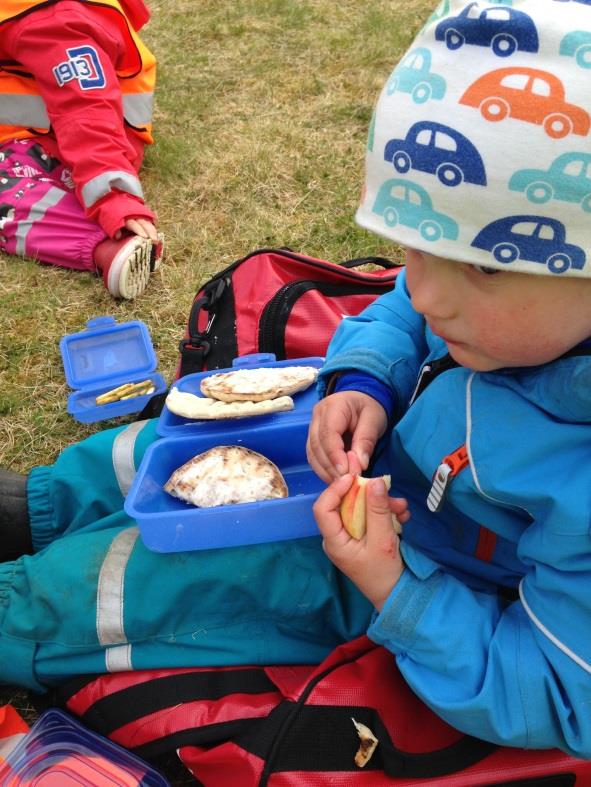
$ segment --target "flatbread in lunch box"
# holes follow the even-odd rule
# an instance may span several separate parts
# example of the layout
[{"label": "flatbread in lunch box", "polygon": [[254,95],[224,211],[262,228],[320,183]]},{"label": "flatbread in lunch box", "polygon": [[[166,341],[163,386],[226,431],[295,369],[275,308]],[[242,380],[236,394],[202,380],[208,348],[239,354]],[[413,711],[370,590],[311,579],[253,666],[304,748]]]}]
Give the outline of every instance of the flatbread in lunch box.
[{"label": "flatbread in lunch box", "polygon": [[274,463],[261,454],[241,446],[218,446],[196,456],[177,469],[171,476],[164,486],[164,491],[193,505],[205,508],[238,503],[253,502],[270,499],[288,497],[288,489],[282,474]]},{"label": "flatbread in lunch box", "polygon": [[201,391],[204,396],[227,402],[248,401],[259,401],[292,395],[297,392],[306,389],[317,379],[318,369],[311,366],[286,366],[284,367],[267,367],[240,369],[233,371],[205,376],[201,382]]},{"label": "flatbread in lunch box", "polygon": [[273,400],[224,402],[216,399],[203,397],[187,392],[182,392],[173,386],[166,399],[166,405],[169,411],[181,417],[192,419],[214,420],[246,417],[286,411],[294,409],[294,403],[290,396],[283,396]]}]

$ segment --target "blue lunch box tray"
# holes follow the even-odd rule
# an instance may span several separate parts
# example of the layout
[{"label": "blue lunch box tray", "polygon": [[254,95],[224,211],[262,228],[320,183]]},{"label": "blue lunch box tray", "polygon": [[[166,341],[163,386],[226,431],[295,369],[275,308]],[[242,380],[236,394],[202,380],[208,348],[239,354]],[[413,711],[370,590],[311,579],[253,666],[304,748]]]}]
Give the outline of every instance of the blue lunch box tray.
[{"label": "blue lunch box tray", "polygon": [[[291,421],[303,419],[309,422],[311,411],[318,400],[316,387],[313,383],[308,388],[293,395],[294,407],[292,411],[259,415],[252,417],[211,420],[199,420],[186,418],[173,413],[164,405],[157,426],[157,432],[161,437],[183,436],[190,434],[201,434],[206,430],[212,433],[222,433],[246,429],[254,429],[270,423],[284,424],[287,418]],[[270,353],[261,353],[241,356],[235,359],[231,368],[218,369],[190,374],[175,381],[172,386],[185,393],[190,393],[201,397],[200,386],[202,380],[210,375],[234,371],[238,368],[305,366],[311,366],[320,369],[324,362],[324,357],[311,357],[279,361],[275,361],[275,355]]]},{"label": "blue lunch box tray", "polygon": [[[70,388],[75,389],[68,399],[67,412],[82,423],[90,423],[141,411],[151,396],[165,391],[167,387],[165,380],[156,370],[157,360],[147,326],[141,321],[118,323],[110,315],[89,320],[86,329],[80,332],[63,336],[60,345],[66,380]],[[96,405],[96,397],[125,383],[137,383],[149,378],[156,389],[152,394],[142,395],[126,400],[100,405]]]},{"label": "blue lunch box tray", "polygon": [[[318,530],[312,512],[312,505],[325,486],[308,464],[305,449],[308,427],[308,419],[289,420],[290,413],[283,413],[284,421],[242,429],[234,426],[231,432],[222,433],[205,430],[200,434],[162,438],[149,446],[127,496],[124,507],[127,514],[137,521],[143,542],[149,550],[160,552],[177,552],[252,544],[318,535]],[[196,455],[219,445],[239,445],[261,453],[277,465],[287,483],[289,496],[285,498],[207,508],[194,507],[168,494],[163,487],[173,472]]]},{"label": "blue lunch box tray", "polygon": [[38,786],[57,787],[126,787],[133,785],[140,787],[170,787],[169,782],[149,765],[135,755],[103,737],[89,730],[57,708],[45,711],[0,766],[0,784],[4,787],[32,787]]}]

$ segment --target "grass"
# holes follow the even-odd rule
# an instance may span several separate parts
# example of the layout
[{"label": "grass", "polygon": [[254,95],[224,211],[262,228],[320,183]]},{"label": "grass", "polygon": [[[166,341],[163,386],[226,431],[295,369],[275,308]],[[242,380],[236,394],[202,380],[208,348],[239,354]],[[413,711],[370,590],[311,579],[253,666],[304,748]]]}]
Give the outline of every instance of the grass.
[{"label": "grass", "polygon": [[[147,151],[142,177],[148,201],[158,212],[159,226],[167,238],[167,260],[143,297],[133,302],[115,302],[95,277],[0,255],[0,466],[26,473],[33,465],[51,463],[63,447],[111,424],[80,425],[66,413],[68,394],[58,344],[62,335],[83,330],[89,318],[109,314],[119,321],[142,319],[149,327],[162,374],[170,382],[177,362],[177,348],[196,289],[214,273],[259,246],[283,246],[332,261],[367,255],[397,256],[398,250],[354,226],[353,217],[362,183],[364,146],[373,103],[385,79],[432,8],[426,0],[368,3],[363,0],[238,0],[232,4],[211,0],[151,1],[152,20],[143,34],[159,61],[155,124],[156,144]],[[0,702],[13,701],[32,720],[34,715],[23,692],[0,692]]]}]

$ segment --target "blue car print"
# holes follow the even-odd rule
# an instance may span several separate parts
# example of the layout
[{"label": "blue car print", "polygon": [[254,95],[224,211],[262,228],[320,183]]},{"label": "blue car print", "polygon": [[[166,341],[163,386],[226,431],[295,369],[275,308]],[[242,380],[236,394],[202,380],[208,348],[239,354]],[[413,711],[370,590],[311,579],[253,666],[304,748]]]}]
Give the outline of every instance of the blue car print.
[{"label": "blue car print", "polygon": [[422,237],[428,241],[436,241],[443,237],[456,240],[458,236],[458,226],[456,222],[446,215],[433,210],[432,201],[426,190],[419,185],[403,179],[390,179],[382,184],[375,201],[373,208],[373,212],[384,217],[385,223],[391,228],[398,224],[417,229]]},{"label": "blue car print", "polygon": [[459,49],[464,43],[490,47],[497,57],[508,57],[518,50],[537,53],[539,45],[536,27],[530,16],[505,5],[496,5],[484,8],[476,1],[468,5],[459,15],[442,20],[435,29],[436,40],[444,41],[450,50]]},{"label": "blue car print", "polygon": [[421,121],[412,125],[404,139],[392,139],[385,145],[384,159],[392,164],[397,171],[404,174],[412,168],[421,171],[436,175],[443,185],[453,187],[458,185],[463,181],[480,185],[486,185],[486,176],[483,162],[477,148],[463,135],[451,127],[435,122]]},{"label": "blue car print", "polygon": [[562,55],[574,57],[578,66],[585,69],[591,68],[591,32],[578,30],[571,32],[564,36],[561,42],[559,52]]},{"label": "blue car print", "polygon": [[414,102],[421,105],[430,99],[442,100],[446,91],[446,81],[440,76],[430,72],[431,62],[431,54],[428,48],[418,47],[409,52],[403,60],[399,63],[389,79],[386,88],[387,94],[390,95],[397,91],[411,94]]},{"label": "blue car print", "polygon": [[548,170],[536,169],[524,169],[515,172],[509,182],[509,190],[524,192],[528,200],[533,203],[542,204],[552,199],[570,202],[578,203],[584,211],[591,212],[591,154],[571,152],[560,155],[553,161]]},{"label": "blue car print", "polygon": [[566,243],[565,226],[559,221],[552,218],[533,215],[517,215],[503,218],[492,222],[483,228],[474,239],[471,245],[477,248],[490,251],[497,262],[509,264],[519,259],[545,264],[552,273],[561,274],[572,268],[581,269],[585,266],[586,254],[579,246]]}]

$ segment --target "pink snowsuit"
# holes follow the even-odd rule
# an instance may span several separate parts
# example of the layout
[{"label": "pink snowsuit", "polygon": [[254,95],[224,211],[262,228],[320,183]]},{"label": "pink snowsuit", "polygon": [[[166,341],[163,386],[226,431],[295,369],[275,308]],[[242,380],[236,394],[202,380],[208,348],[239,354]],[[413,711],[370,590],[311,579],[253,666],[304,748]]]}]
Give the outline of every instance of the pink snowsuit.
[{"label": "pink snowsuit", "polygon": [[84,210],[75,195],[69,171],[59,160],[46,153],[40,144],[33,139],[12,140],[0,146],[0,249],[9,254],[28,257],[42,262],[79,270],[97,270],[92,256],[95,246],[108,236],[97,223],[86,217]]}]

